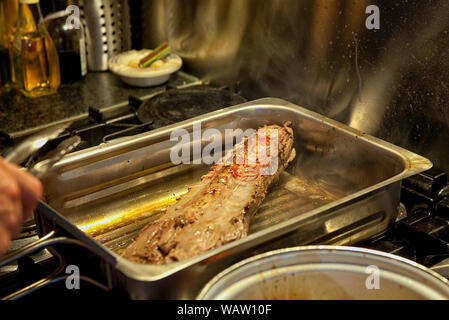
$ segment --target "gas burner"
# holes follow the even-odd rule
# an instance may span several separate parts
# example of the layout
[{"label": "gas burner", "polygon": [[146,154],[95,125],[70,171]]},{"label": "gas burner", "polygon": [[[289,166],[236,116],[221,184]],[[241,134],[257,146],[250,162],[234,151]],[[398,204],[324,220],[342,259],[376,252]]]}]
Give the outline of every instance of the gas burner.
[{"label": "gas burner", "polygon": [[[136,97],[130,96],[128,105],[120,108],[106,111],[93,108],[89,108],[89,115],[92,120],[102,124],[100,125],[104,131],[101,142],[106,142],[119,137],[133,135],[155,129],[195,117],[210,112],[241,103],[246,102],[245,98],[231,91],[227,88],[219,88],[204,85],[181,89],[170,89],[162,93],[156,95],[144,101]],[[80,134],[78,130],[75,134]]]},{"label": "gas burner", "polygon": [[199,86],[181,90],[172,89],[157,95],[142,103],[138,109],[137,113],[139,120],[145,123],[153,120],[153,126],[160,127],[179,122],[206,113],[234,105],[240,104],[247,101],[243,97],[225,88],[216,88],[208,86]]},{"label": "gas burner", "polygon": [[[138,134],[178,122],[206,113],[230,106],[246,102],[246,99],[225,87],[219,88],[206,85],[200,85],[181,89],[175,88],[170,88],[145,100],[130,96],[128,103],[101,109],[92,106],[88,108],[88,116],[73,123],[66,131],[57,138],[47,143],[32,160],[29,164],[39,160],[58,145],[62,141],[72,135],[79,135],[82,141],[75,151],[95,146],[117,138]],[[0,150],[16,145],[23,137],[16,139],[5,133],[0,132]]]}]

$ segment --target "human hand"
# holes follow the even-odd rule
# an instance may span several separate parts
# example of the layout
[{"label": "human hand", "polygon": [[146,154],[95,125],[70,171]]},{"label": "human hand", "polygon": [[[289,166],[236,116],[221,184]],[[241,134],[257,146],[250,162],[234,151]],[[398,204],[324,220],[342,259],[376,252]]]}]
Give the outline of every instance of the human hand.
[{"label": "human hand", "polygon": [[7,252],[11,239],[17,236],[21,229],[22,222],[28,218],[36,206],[38,201],[42,195],[42,185],[40,181],[19,167],[5,161],[0,156],[0,256]]}]

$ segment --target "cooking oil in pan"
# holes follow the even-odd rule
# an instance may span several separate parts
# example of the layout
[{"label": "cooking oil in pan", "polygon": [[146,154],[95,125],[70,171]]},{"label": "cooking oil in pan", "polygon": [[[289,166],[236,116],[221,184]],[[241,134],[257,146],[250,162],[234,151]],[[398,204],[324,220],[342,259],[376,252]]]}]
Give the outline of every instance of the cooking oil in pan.
[{"label": "cooking oil in pan", "polygon": [[[116,250],[123,248],[130,244],[144,226],[157,219],[165,213],[165,208],[188,191],[189,185],[199,181],[201,176],[209,169],[205,166],[182,165],[162,170],[161,178],[138,191],[129,193],[129,195],[116,199],[125,204],[124,197],[137,199],[134,204],[125,205],[115,213],[97,216],[98,218],[90,220],[78,226],[88,234],[111,249]],[[269,189],[267,196],[255,216],[251,219],[249,232],[253,233],[302,213],[309,211],[332,201],[336,200],[336,196],[327,192],[323,186],[302,180],[284,171],[280,177],[279,182]]]}]

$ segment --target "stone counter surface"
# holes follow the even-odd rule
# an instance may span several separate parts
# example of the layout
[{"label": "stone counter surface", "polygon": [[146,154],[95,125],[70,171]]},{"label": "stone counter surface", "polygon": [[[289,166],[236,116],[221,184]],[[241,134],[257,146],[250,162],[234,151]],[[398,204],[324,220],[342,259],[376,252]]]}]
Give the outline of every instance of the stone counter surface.
[{"label": "stone counter surface", "polygon": [[108,72],[89,72],[81,81],[61,85],[56,94],[37,98],[28,98],[17,92],[6,93],[0,96],[0,131],[14,135],[19,135],[24,132],[69,118],[86,116],[89,106],[95,107],[100,109],[126,102],[131,95],[141,98],[146,97],[164,90],[166,85],[176,86],[180,86],[192,84],[196,82],[201,83],[198,79],[182,72],[179,72],[173,75],[168,82],[160,86],[148,88],[139,88],[131,87],[125,84],[116,76]]}]

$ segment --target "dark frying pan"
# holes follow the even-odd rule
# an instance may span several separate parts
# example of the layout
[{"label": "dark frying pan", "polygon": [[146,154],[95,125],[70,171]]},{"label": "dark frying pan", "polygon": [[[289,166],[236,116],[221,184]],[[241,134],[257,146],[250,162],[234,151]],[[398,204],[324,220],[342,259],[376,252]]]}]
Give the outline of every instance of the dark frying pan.
[{"label": "dark frying pan", "polygon": [[170,89],[147,100],[140,105],[137,112],[137,116],[143,124],[153,120],[153,126],[157,128],[188,119],[206,113],[234,105],[240,104],[247,101],[243,97],[224,88],[216,88],[204,85],[183,89]]}]

